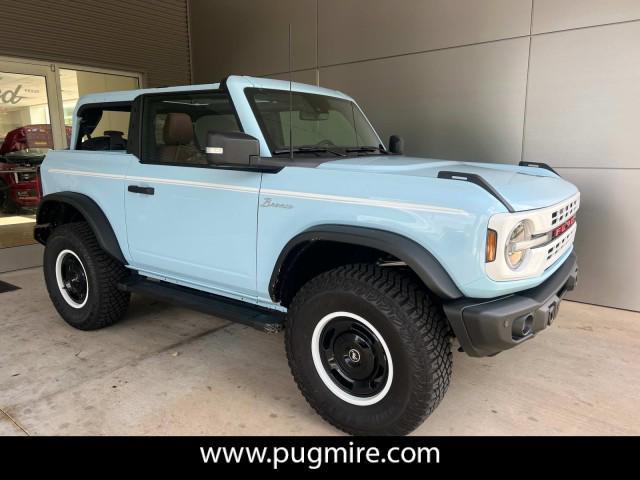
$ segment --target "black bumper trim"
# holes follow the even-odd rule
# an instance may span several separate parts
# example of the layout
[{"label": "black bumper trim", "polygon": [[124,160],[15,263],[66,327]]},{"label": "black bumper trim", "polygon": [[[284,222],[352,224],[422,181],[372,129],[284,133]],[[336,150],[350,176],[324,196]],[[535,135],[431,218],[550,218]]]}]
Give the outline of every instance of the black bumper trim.
[{"label": "black bumper trim", "polygon": [[573,290],[577,282],[578,268],[576,254],[572,251],[562,265],[542,284],[534,288],[495,299],[477,299],[463,298],[443,305],[444,311],[461,346],[468,355],[476,357],[490,356],[518,345],[529,339],[552,323],[557,315],[560,302],[567,291]]}]

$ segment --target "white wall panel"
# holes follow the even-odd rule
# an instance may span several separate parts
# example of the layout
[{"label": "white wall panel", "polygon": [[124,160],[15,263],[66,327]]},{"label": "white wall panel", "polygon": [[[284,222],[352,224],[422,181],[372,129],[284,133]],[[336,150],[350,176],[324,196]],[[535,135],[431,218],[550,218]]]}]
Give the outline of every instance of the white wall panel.
[{"label": "white wall panel", "polygon": [[525,96],[528,38],[493,43],[330,67],[320,69],[320,85],[340,90],[355,97],[385,141],[391,133],[402,135],[405,139],[407,153],[436,158],[515,163],[521,159],[522,129]]},{"label": "white wall panel", "polygon": [[535,0],[534,11],[532,26],[533,33],[537,33],[570,29],[640,19],[640,1],[636,0]]},{"label": "white wall panel", "polygon": [[319,0],[318,5],[318,57],[320,66],[403,54],[527,35],[530,30],[531,0]]},{"label": "white wall panel", "polygon": [[575,246],[577,251],[580,271],[577,289],[568,298],[590,303],[640,311],[640,237],[640,223],[636,221],[639,204],[638,196],[640,191],[640,170],[569,169],[564,168],[558,170],[561,175],[577,185],[581,192],[581,205],[578,215],[578,229]]},{"label": "white wall panel", "polygon": [[545,162],[555,166],[625,168],[639,168],[640,136],[638,132],[638,121],[640,117],[640,22],[629,23],[535,36],[532,41],[524,150],[526,160]]},{"label": "white wall panel", "polygon": [[311,69],[307,70],[292,72],[291,76],[288,72],[272,75],[268,75],[268,77],[281,80],[291,80],[295,82],[317,85],[317,69]]}]

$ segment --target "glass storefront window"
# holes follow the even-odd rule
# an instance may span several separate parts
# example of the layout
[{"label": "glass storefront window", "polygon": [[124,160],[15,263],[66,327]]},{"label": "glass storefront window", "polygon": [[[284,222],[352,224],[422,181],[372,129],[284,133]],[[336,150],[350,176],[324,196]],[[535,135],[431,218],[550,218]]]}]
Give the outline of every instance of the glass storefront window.
[{"label": "glass storefront window", "polygon": [[40,189],[37,169],[48,149],[53,148],[53,139],[45,76],[20,74],[0,71],[0,248],[5,248],[33,243],[32,231],[34,222],[34,211],[40,200]]},{"label": "glass storefront window", "polygon": [[[41,198],[41,188],[38,168],[48,149],[69,146],[74,110],[79,98],[86,94],[139,88],[139,77],[70,69],[52,69],[47,65],[22,64],[0,61],[0,249],[32,244],[36,210]],[[113,111],[104,114],[95,132],[113,131],[122,132],[126,139],[129,113]],[[59,82],[54,82],[54,75],[59,75]],[[60,92],[56,92],[56,84],[60,86]]]}]

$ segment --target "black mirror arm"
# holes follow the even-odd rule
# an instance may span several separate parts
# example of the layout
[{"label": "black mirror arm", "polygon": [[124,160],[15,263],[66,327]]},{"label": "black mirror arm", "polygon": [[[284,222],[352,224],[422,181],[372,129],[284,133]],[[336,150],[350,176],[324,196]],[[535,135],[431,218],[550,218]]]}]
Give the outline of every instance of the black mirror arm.
[{"label": "black mirror arm", "polygon": [[389,141],[389,152],[393,154],[402,155],[404,152],[404,142],[403,138],[397,135],[391,135]]}]

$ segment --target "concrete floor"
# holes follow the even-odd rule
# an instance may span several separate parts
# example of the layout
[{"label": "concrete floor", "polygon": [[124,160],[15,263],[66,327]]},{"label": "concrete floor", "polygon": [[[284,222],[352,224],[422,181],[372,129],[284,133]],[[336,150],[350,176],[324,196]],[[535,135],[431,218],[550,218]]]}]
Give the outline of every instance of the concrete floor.
[{"label": "concrete floor", "polygon": [[[307,405],[294,384],[287,366],[281,334],[271,335],[143,298],[134,298],[128,317],[116,326],[97,332],[80,332],[66,325],[57,315],[48,298],[40,268],[1,274],[0,279],[21,286],[21,290],[0,294],[0,435],[193,434],[221,435],[230,434],[329,435],[339,433],[322,421]],[[474,359],[455,352],[452,384],[441,406],[415,433],[425,435],[535,435],[609,435],[640,434],[640,314],[565,301],[555,325],[530,342],[492,358]]]}]

